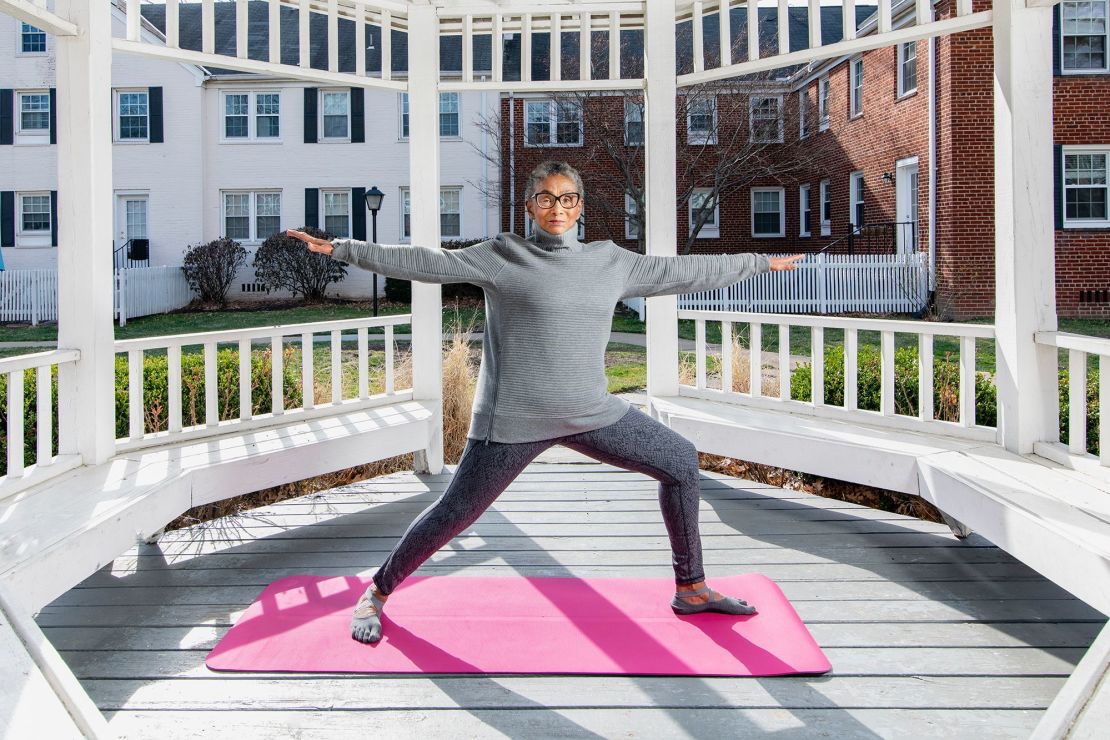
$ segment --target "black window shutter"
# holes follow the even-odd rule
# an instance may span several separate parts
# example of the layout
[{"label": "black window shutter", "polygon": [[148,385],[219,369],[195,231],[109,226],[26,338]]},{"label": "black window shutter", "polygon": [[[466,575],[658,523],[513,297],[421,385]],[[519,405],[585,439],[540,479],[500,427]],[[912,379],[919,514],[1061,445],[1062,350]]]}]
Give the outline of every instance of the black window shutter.
[{"label": "black window shutter", "polygon": [[15,212],[14,214],[15,195],[15,191],[2,191],[0,194],[0,246],[15,246]]},{"label": "black window shutter", "polygon": [[1057,76],[1062,75],[1062,50],[1060,5],[1056,4],[1053,8],[1052,36],[1053,74]]},{"label": "black window shutter", "polygon": [[351,193],[352,223],[352,238],[359,240],[365,241],[367,237],[366,224],[365,187],[353,187]]},{"label": "black window shutter", "polygon": [[304,89],[304,143],[317,143],[317,98],[318,88],[312,87],[308,87]]},{"label": "black window shutter", "polygon": [[351,89],[351,123],[352,127],[351,136],[352,143],[365,143],[364,104],[364,89],[360,87]]},{"label": "black window shutter", "polygon": [[319,228],[319,190],[316,188],[305,188],[305,226],[311,226],[315,228]]},{"label": "black window shutter", "polygon": [[14,130],[13,111],[14,89],[0,89],[0,145],[9,145],[13,144]]},{"label": "black window shutter", "polygon": [[1054,197],[1055,229],[1063,229],[1064,213],[1063,170],[1063,164],[1062,145],[1056,144],[1053,146],[1054,174]]},{"label": "black window shutter", "polygon": [[56,88],[52,87],[49,90],[49,144],[57,144],[57,139],[56,130],[57,126],[56,109]]},{"label": "black window shutter", "polygon": [[150,127],[149,134],[151,143],[160,143],[164,142],[163,121],[163,87],[148,87],[148,101],[149,121]]},{"label": "black window shutter", "polygon": [[58,244],[57,196],[58,192],[54,189],[50,194],[50,206],[51,210],[50,214],[51,218],[51,245],[56,247]]}]

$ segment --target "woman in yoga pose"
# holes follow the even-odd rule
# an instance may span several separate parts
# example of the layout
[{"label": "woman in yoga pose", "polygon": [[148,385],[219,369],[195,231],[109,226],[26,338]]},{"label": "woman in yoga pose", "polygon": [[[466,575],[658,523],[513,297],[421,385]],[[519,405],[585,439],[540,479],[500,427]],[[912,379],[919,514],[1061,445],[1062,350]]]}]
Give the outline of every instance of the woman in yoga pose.
[{"label": "woman in yoga pose", "polygon": [[708,611],[753,615],[755,608],[742,599],[723,596],[705,585],[698,520],[700,472],[695,444],[609,391],[603,364],[615,305],[621,298],[684,293],[722,287],[770,270],[793,270],[802,254],[776,258],[760,254],[657,256],[636,254],[607,240],[585,244],[575,238],[584,189],[579,173],[565,162],[546,161],[530,174],[524,200],[535,231],[528,239],[508,232],[463,249],[449,250],[419,246],[388,246],[349,239],[323,240],[292,229],[286,233],[305,242],[309,249],[390,277],[436,283],[470,282],[482,287],[486,297],[482,363],[467,441],[456,471],[443,494],[414,519],[376,573],[352,614],[352,638],[362,642],[377,642],[382,636],[380,613],[393,590],[425,560],[475,521],[538,454],[556,443],[608,464],[640,472],[658,480],[659,501],[671,547],[676,590],[670,606],[678,615]]}]

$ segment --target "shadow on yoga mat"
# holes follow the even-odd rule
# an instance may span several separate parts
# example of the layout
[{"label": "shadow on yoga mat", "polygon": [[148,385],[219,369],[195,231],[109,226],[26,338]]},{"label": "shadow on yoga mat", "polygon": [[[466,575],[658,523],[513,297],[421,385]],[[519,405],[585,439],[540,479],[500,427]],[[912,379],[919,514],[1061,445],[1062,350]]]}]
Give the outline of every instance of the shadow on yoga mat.
[{"label": "shadow on yoga mat", "polygon": [[708,613],[679,616],[668,606],[675,587],[671,578],[629,578],[410,576],[391,595],[382,615],[383,639],[375,644],[361,644],[350,637],[351,611],[370,578],[297,575],[272,582],[206,657],[207,668],[223,671],[291,672],[558,674],[761,676],[826,673],[831,666],[778,586],[759,573],[713,577],[709,583],[718,592],[743,598],[760,609],[757,615],[742,616]]}]

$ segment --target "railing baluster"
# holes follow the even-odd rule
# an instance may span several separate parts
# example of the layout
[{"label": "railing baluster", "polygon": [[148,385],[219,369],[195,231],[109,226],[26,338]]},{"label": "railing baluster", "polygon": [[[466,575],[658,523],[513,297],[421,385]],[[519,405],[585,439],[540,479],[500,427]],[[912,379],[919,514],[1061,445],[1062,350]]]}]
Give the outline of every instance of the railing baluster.
[{"label": "railing baluster", "polygon": [[53,422],[52,377],[52,365],[46,365],[36,368],[36,420],[37,424],[36,437],[37,444],[36,457],[36,464],[40,466],[48,465],[52,462]]},{"label": "railing baluster", "polygon": [[307,69],[310,68],[310,0],[300,0],[298,15],[299,62],[299,66]]},{"label": "railing baluster", "polygon": [[355,74],[359,76],[366,76],[366,10],[365,6],[355,4],[354,9],[355,16],[355,63],[356,65]]},{"label": "railing baluster", "polygon": [[252,374],[252,346],[250,338],[241,338],[238,343],[239,381],[240,410],[239,415],[241,420],[246,420],[252,418],[253,411],[252,396],[253,381]]},{"label": "railing baluster", "polygon": [[[170,48],[179,48],[179,0],[166,0],[166,46]],[[272,0],[275,4],[280,0]]]},{"label": "railing baluster", "polygon": [[892,0],[879,0],[878,7],[877,33],[886,33],[891,30],[892,20],[892,10],[891,8]]},{"label": "railing baluster", "polygon": [[249,28],[248,17],[248,0],[236,0],[236,57],[244,59],[248,57],[248,32]]},{"label": "railing baluster", "polygon": [[821,6],[820,0],[809,0],[808,6],[809,24],[809,44],[810,48],[816,48],[822,46],[822,29]]},{"label": "railing baluster", "polygon": [[706,343],[705,320],[701,319],[695,319],[695,387],[700,390],[706,389]]},{"label": "railing baluster", "polygon": [[580,69],[579,80],[590,80],[592,76],[591,47],[592,43],[591,20],[591,15],[588,11],[580,14],[579,18],[580,26],[579,52],[580,62]]},{"label": "railing baluster", "polygon": [[521,17],[521,81],[529,83],[532,79],[532,60],[531,15],[525,12]]},{"label": "railing baluster", "polygon": [[367,327],[359,327],[358,332],[358,397],[360,400],[368,397],[368,332]]},{"label": "railing baluster", "polygon": [[338,72],[338,4],[337,0],[328,0],[327,5],[327,32],[328,54],[328,70],[331,72]]},{"label": "railing baluster", "polygon": [[790,52],[789,15],[789,11],[788,0],[778,0],[777,19],[778,41],[778,54],[782,55]]},{"label": "railing baluster", "polygon": [[1102,466],[1110,467],[1110,355],[1099,355],[1099,406],[1100,410],[1099,425],[1099,458]]},{"label": "railing baluster", "polygon": [[143,417],[144,400],[143,395],[143,374],[144,352],[140,350],[130,350],[128,354],[129,400],[129,435],[131,439],[137,439],[142,437],[144,432]]},{"label": "railing baluster", "polygon": [[[392,38],[392,17],[390,11],[384,9],[380,11],[381,35],[381,80],[391,80],[392,76],[392,54],[391,50]],[[494,54],[495,63],[499,69],[500,61],[500,54]]]},{"label": "railing baluster", "polygon": [[919,419],[924,422],[930,422],[934,420],[934,381],[933,358],[933,335],[928,333],[923,333],[918,335],[918,349]]},{"label": "railing baluster", "polygon": [[843,36],[844,41],[854,40],[856,37],[857,22],[856,17],[855,0],[843,0],[842,20]]},{"label": "railing baluster", "polygon": [[761,326],[759,322],[751,321],[749,325],[750,340],[749,349],[749,372],[750,378],[749,393],[752,398],[762,397],[762,351]]},{"label": "railing baluster", "polygon": [[[214,18],[214,0],[202,0],[202,52],[206,54],[210,54],[214,53],[214,31],[215,27]],[[302,0],[302,2],[307,2],[307,0]]]},{"label": "railing baluster", "polygon": [[557,12],[550,17],[550,79],[554,81],[561,81],[561,63],[562,59],[561,38],[561,13]]},{"label": "railing baluster", "polygon": [[975,336],[960,336],[960,425],[968,427],[975,425],[976,372],[975,367]]},{"label": "railing baluster", "polygon": [[24,379],[23,375],[24,369],[9,372],[6,403],[8,411],[7,418],[7,475],[9,479],[22,475],[24,471]]},{"label": "railing baluster", "polygon": [[272,372],[271,385],[271,408],[273,416],[284,413],[283,383],[284,379],[283,362],[283,339],[281,335],[271,336],[271,368]]},{"label": "railing baluster", "polygon": [[385,326],[385,373],[384,386],[386,394],[393,394],[395,386],[394,377],[394,326],[391,324]]},{"label": "railing baluster", "polygon": [[342,386],[341,363],[342,357],[341,332],[334,329],[331,333],[331,374],[332,396],[332,403],[337,405],[342,402]]},{"label": "railing baluster", "polygon": [[748,61],[758,60],[760,56],[758,9],[758,0],[747,0],[746,13],[747,11],[747,39],[748,43],[747,58]]},{"label": "railing baluster", "polygon": [[1076,454],[1085,454],[1087,445],[1087,396],[1086,392],[1087,380],[1087,353],[1081,350],[1070,349],[1068,354],[1069,360],[1069,386],[1068,390],[1069,408],[1068,428],[1069,432],[1069,450]]},{"label": "railing baluster", "polygon": [[470,83],[473,79],[472,41],[473,35],[473,17],[468,13],[462,19],[463,26],[462,31],[462,54],[463,80]]},{"label": "railing baluster", "polygon": [[499,13],[495,13],[492,17],[492,26],[491,49],[493,72],[493,77],[495,82],[501,82],[503,78],[503,61],[502,57],[503,49],[503,42],[502,17]]},{"label": "railing baluster", "polygon": [[890,330],[881,330],[881,382],[880,413],[884,416],[894,416],[895,408],[894,356],[894,332]]},{"label": "railing baluster", "polygon": [[731,393],[733,384],[732,345],[733,329],[733,325],[731,321],[721,321],[721,390],[725,393]]},{"label": "railing baluster", "polygon": [[824,349],[823,326],[811,326],[811,396],[814,407],[824,405]]},{"label": "railing baluster", "polygon": [[141,40],[140,35],[141,26],[140,19],[140,0],[127,0],[126,5],[126,35],[128,40],[138,42]]},{"label": "railing baluster", "polygon": [[699,0],[694,0],[692,7],[692,38],[693,72],[699,72],[704,71],[703,28],[703,3]]},{"label": "railing baluster", "polygon": [[218,425],[219,419],[217,402],[218,398],[218,384],[217,347],[215,342],[205,342],[204,347],[205,402],[205,425],[210,427]]},{"label": "railing baluster", "polygon": [[720,66],[729,66],[732,62],[731,52],[732,50],[732,43],[731,26],[729,6],[730,0],[720,0],[719,9],[719,28]]},{"label": "railing baluster", "polygon": [[609,65],[608,79],[615,80],[620,79],[620,13],[616,10],[611,10],[609,17],[609,47],[608,52]]},{"label": "railing baluster", "polygon": [[302,366],[302,400],[303,408],[308,409],[314,408],[315,404],[314,395],[314,367],[313,334],[305,331],[301,336]]},{"label": "railing baluster", "polygon": [[779,364],[779,386],[780,400],[785,402],[791,400],[790,383],[790,325],[786,323],[779,323],[778,331],[779,348],[778,352]]},{"label": "railing baluster", "polygon": [[168,373],[168,404],[169,412],[168,431],[172,433],[182,431],[182,384],[181,345],[173,344],[168,347],[167,351]]}]

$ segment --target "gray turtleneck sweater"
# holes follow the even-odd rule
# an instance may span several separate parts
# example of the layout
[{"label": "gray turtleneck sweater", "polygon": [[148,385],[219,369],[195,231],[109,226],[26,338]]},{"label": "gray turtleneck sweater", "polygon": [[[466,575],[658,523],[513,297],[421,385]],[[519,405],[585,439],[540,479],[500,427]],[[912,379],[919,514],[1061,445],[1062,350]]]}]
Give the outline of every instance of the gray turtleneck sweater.
[{"label": "gray turtleneck sweater", "polygon": [[701,291],[722,287],[770,270],[769,257],[756,253],[665,256],[635,254],[609,240],[579,243],[573,229],[556,236],[536,227],[532,239],[504,232],[489,240],[457,250],[405,245],[384,245],[350,239],[334,239],[331,257],[389,277],[435,283],[469,282],[484,288],[485,322],[482,359],[468,437],[499,442],[526,442],[558,437],[596,429],[618,421],[628,410],[629,402],[609,393],[604,361],[615,307],[619,299]]}]

